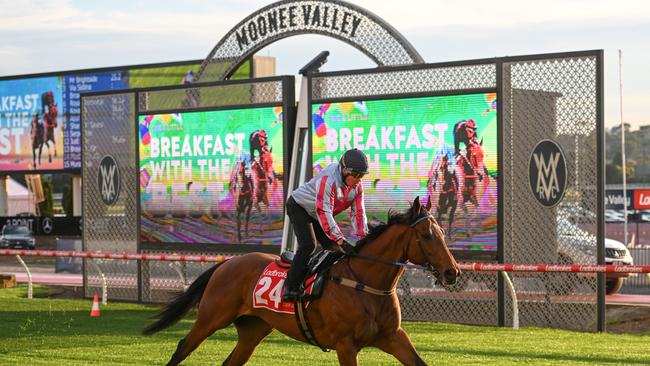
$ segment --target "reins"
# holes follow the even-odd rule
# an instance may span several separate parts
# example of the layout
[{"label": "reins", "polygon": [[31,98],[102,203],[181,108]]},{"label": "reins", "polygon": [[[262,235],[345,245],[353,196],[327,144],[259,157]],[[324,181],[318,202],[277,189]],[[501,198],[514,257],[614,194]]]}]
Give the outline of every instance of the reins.
[{"label": "reins", "polygon": [[[439,273],[433,266],[429,264],[426,266],[403,262],[406,259],[401,259],[398,261],[387,260],[382,258],[363,255],[354,252],[347,255],[349,260],[351,258],[357,258],[372,262],[380,263],[399,267],[429,271],[438,277]],[[359,280],[350,265],[350,261],[348,260],[348,267],[357,281],[355,281],[336,276],[331,276],[330,279],[339,284],[356,289],[357,290],[377,295],[390,295],[395,292],[395,288],[388,290],[379,290],[366,285]],[[433,217],[428,213],[418,217],[409,227],[414,228],[418,223]],[[416,241],[421,252],[424,258],[427,258],[421,242],[420,237],[415,231]],[[405,249],[401,258],[406,258],[410,244],[410,240]]]}]

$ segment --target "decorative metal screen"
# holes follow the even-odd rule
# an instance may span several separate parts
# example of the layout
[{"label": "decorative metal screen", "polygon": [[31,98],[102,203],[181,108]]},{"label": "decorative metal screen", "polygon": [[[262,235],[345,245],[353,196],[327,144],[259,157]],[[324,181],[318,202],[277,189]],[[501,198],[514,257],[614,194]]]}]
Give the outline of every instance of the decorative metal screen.
[{"label": "decorative metal screen", "polygon": [[[501,110],[503,118],[503,186],[504,234],[503,241],[505,263],[526,263],[593,264],[597,263],[598,190],[602,188],[598,173],[598,167],[601,161],[598,155],[598,132],[603,126],[598,113],[601,106],[598,76],[601,60],[598,52],[584,54],[505,60],[502,66],[503,81]],[[511,275],[518,294],[520,323],[524,326],[546,326],[595,331],[597,320],[596,277],[562,273],[549,273],[537,275]],[[529,180],[529,163],[534,146],[542,139],[550,139],[559,144],[565,154],[567,169],[567,186],[563,200],[555,207],[543,207],[532,195]],[[506,296],[506,320],[509,325],[512,318],[512,304],[510,296]]]},{"label": "decorative metal screen", "polygon": [[[240,22],[220,40],[202,64],[196,79],[203,82],[221,80],[230,76],[237,66],[260,49],[281,39],[300,34],[320,34],[341,40],[360,50],[380,66],[389,65],[403,65],[423,62],[422,58],[406,39],[390,25],[372,13],[358,6],[338,0],[320,1],[292,1],[276,2],[255,12]],[[223,62],[231,64],[228,68],[211,66]]]},{"label": "decorative metal screen", "polygon": [[[286,97],[293,104],[293,87],[285,89],[284,84],[293,86],[293,77],[260,79],[253,81],[237,81],[215,84],[194,84],[190,87],[168,87],[136,90],[111,94],[91,94],[82,96],[83,156],[83,207],[84,217],[83,246],[84,251],[160,253],[225,254],[216,252],[217,248],[208,250],[203,246],[171,250],[164,246],[157,250],[150,249],[144,250],[139,247],[139,217],[138,196],[140,180],[136,154],[138,138],[136,128],[136,116],[143,113],[174,113],[186,110],[218,109],[224,107],[242,108],[255,105],[272,105],[282,104]],[[86,260],[84,268],[85,297],[101,293],[102,280],[106,279],[108,286],[108,298],[113,299],[152,302],[163,302],[169,300],[171,294],[180,291],[213,264],[170,262],[145,262],[114,260]],[[119,172],[119,183],[111,184],[106,176],[110,170],[102,160],[108,155],[114,160]],[[109,192],[116,192],[117,196],[113,203]],[[289,125],[292,117],[286,117]]]},{"label": "decorative metal screen", "polygon": [[[122,92],[113,94],[82,96],[82,112],[81,116],[83,141],[82,187],[83,223],[83,251],[125,252],[132,253],[137,252],[137,194],[138,190],[136,160],[134,145],[135,92]],[[85,297],[101,293],[102,276],[106,276],[109,285],[108,296],[114,299],[137,300],[137,263],[133,261],[99,260],[86,259],[84,263]],[[106,155],[112,157],[116,163],[119,180],[118,185],[108,182],[114,175],[108,175],[111,170],[100,164]],[[112,204],[107,204],[104,200],[112,201],[108,198],[116,198]],[[111,197],[112,192],[117,197]]]},{"label": "decorative metal screen", "polygon": [[[602,183],[598,177],[598,133],[602,128],[599,112],[601,105],[598,76],[601,60],[599,52],[497,59],[488,62],[430,65],[390,70],[322,74],[312,77],[311,99],[315,102],[329,100],[362,100],[366,97],[379,97],[387,95],[440,93],[494,88],[498,91],[501,135],[499,184],[502,190],[501,249],[504,263],[596,263],[598,215],[597,198]],[[504,309],[504,324],[512,324],[512,298],[505,288],[501,301],[497,293],[498,273],[464,272],[459,284],[447,290],[436,286],[430,277],[418,271],[406,271],[398,285],[403,319],[497,325],[500,300]],[[576,274],[511,275],[518,300],[520,324],[526,326],[548,326],[584,330],[596,330],[597,312],[595,276],[578,277]],[[561,146],[567,161],[567,193],[557,207],[545,208],[534,199],[529,181],[529,164],[533,148],[542,139],[551,139]]]},{"label": "decorative metal screen", "polygon": [[420,93],[429,93],[473,89],[496,88],[496,64],[488,63],[486,64],[460,65],[443,66],[432,68],[415,68],[398,70],[387,72],[370,72],[362,74],[340,74],[324,77],[313,77],[312,82],[312,99],[337,99],[387,95],[399,93],[403,94]]}]

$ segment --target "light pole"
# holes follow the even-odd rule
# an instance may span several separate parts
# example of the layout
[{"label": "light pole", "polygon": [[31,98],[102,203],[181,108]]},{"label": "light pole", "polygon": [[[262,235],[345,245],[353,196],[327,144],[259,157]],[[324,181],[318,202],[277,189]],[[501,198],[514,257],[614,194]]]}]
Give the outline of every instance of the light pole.
[{"label": "light pole", "polygon": [[625,128],[623,118],[623,94],[622,71],[622,50],[619,49],[619,82],[620,104],[620,117],[621,135],[622,169],[623,194],[624,202],[624,243],[627,247],[628,243],[628,227],[627,198],[626,171],[626,160],[625,137]]}]

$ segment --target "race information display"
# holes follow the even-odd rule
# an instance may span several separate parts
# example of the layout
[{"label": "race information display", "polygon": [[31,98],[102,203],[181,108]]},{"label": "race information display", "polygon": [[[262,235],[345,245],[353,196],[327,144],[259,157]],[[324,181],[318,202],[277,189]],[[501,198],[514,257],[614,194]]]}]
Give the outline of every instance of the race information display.
[{"label": "race information display", "polygon": [[141,224],[141,243],[197,243],[281,245],[282,236],[284,193],[283,189],[284,175],[283,116],[281,107],[264,107],[229,110],[190,112],[174,114],[143,115],[139,117],[139,148]]},{"label": "race information display", "polygon": [[[417,195],[424,203],[429,196],[432,202],[432,211],[446,232],[450,249],[495,252],[497,247],[497,117],[495,93],[474,94],[312,104],[312,150],[314,174],[339,159],[346,150],[355,147],[364,151],[369,157],[370,173],[362,181],[365,197],[365,204],[369,222],[386,221],[388,209],[404,211]],[[346,211],[338,218],[345,228],[349,216]]]}]

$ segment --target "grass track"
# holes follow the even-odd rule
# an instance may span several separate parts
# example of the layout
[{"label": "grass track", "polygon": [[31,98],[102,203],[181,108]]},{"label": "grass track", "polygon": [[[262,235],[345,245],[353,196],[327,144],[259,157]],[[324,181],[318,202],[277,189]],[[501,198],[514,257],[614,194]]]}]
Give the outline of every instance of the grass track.
[{"label": "grass track", "polygon": [[[177,343],[188,331],[193,321],[191,317],[167,330],[150,337],[141,336],[139,332],[158,308],[150,306],[114,302],[102,307],[101,318],[90,318],[91,300],[53,300],[45,298],[25,299],[25,287],[0,290],[0,365],[164,365],[175,349]],[[554,365],[650,365],[650,333],[643,336],[584,333],[548,329],[527,328],[516,331],[505,328],[468,326],[452,324],[404,322],[404,326],[422,357],[431,365]],[[308,363],[323,365],[338,365],[335,352],[325,353],[315,348],[292,340],[275,331],[258,348],[249,365],[304,365]],[[214,334],[187,359],[184,365],[220,364],[234,346],[236,335],[234,327],[229,327]],[[374,349],[364,349],[359,357],[360,365],[393,365],[398,364],[392,357]],[[47,289],[36,287],[35,296],[47,296]]]}]

